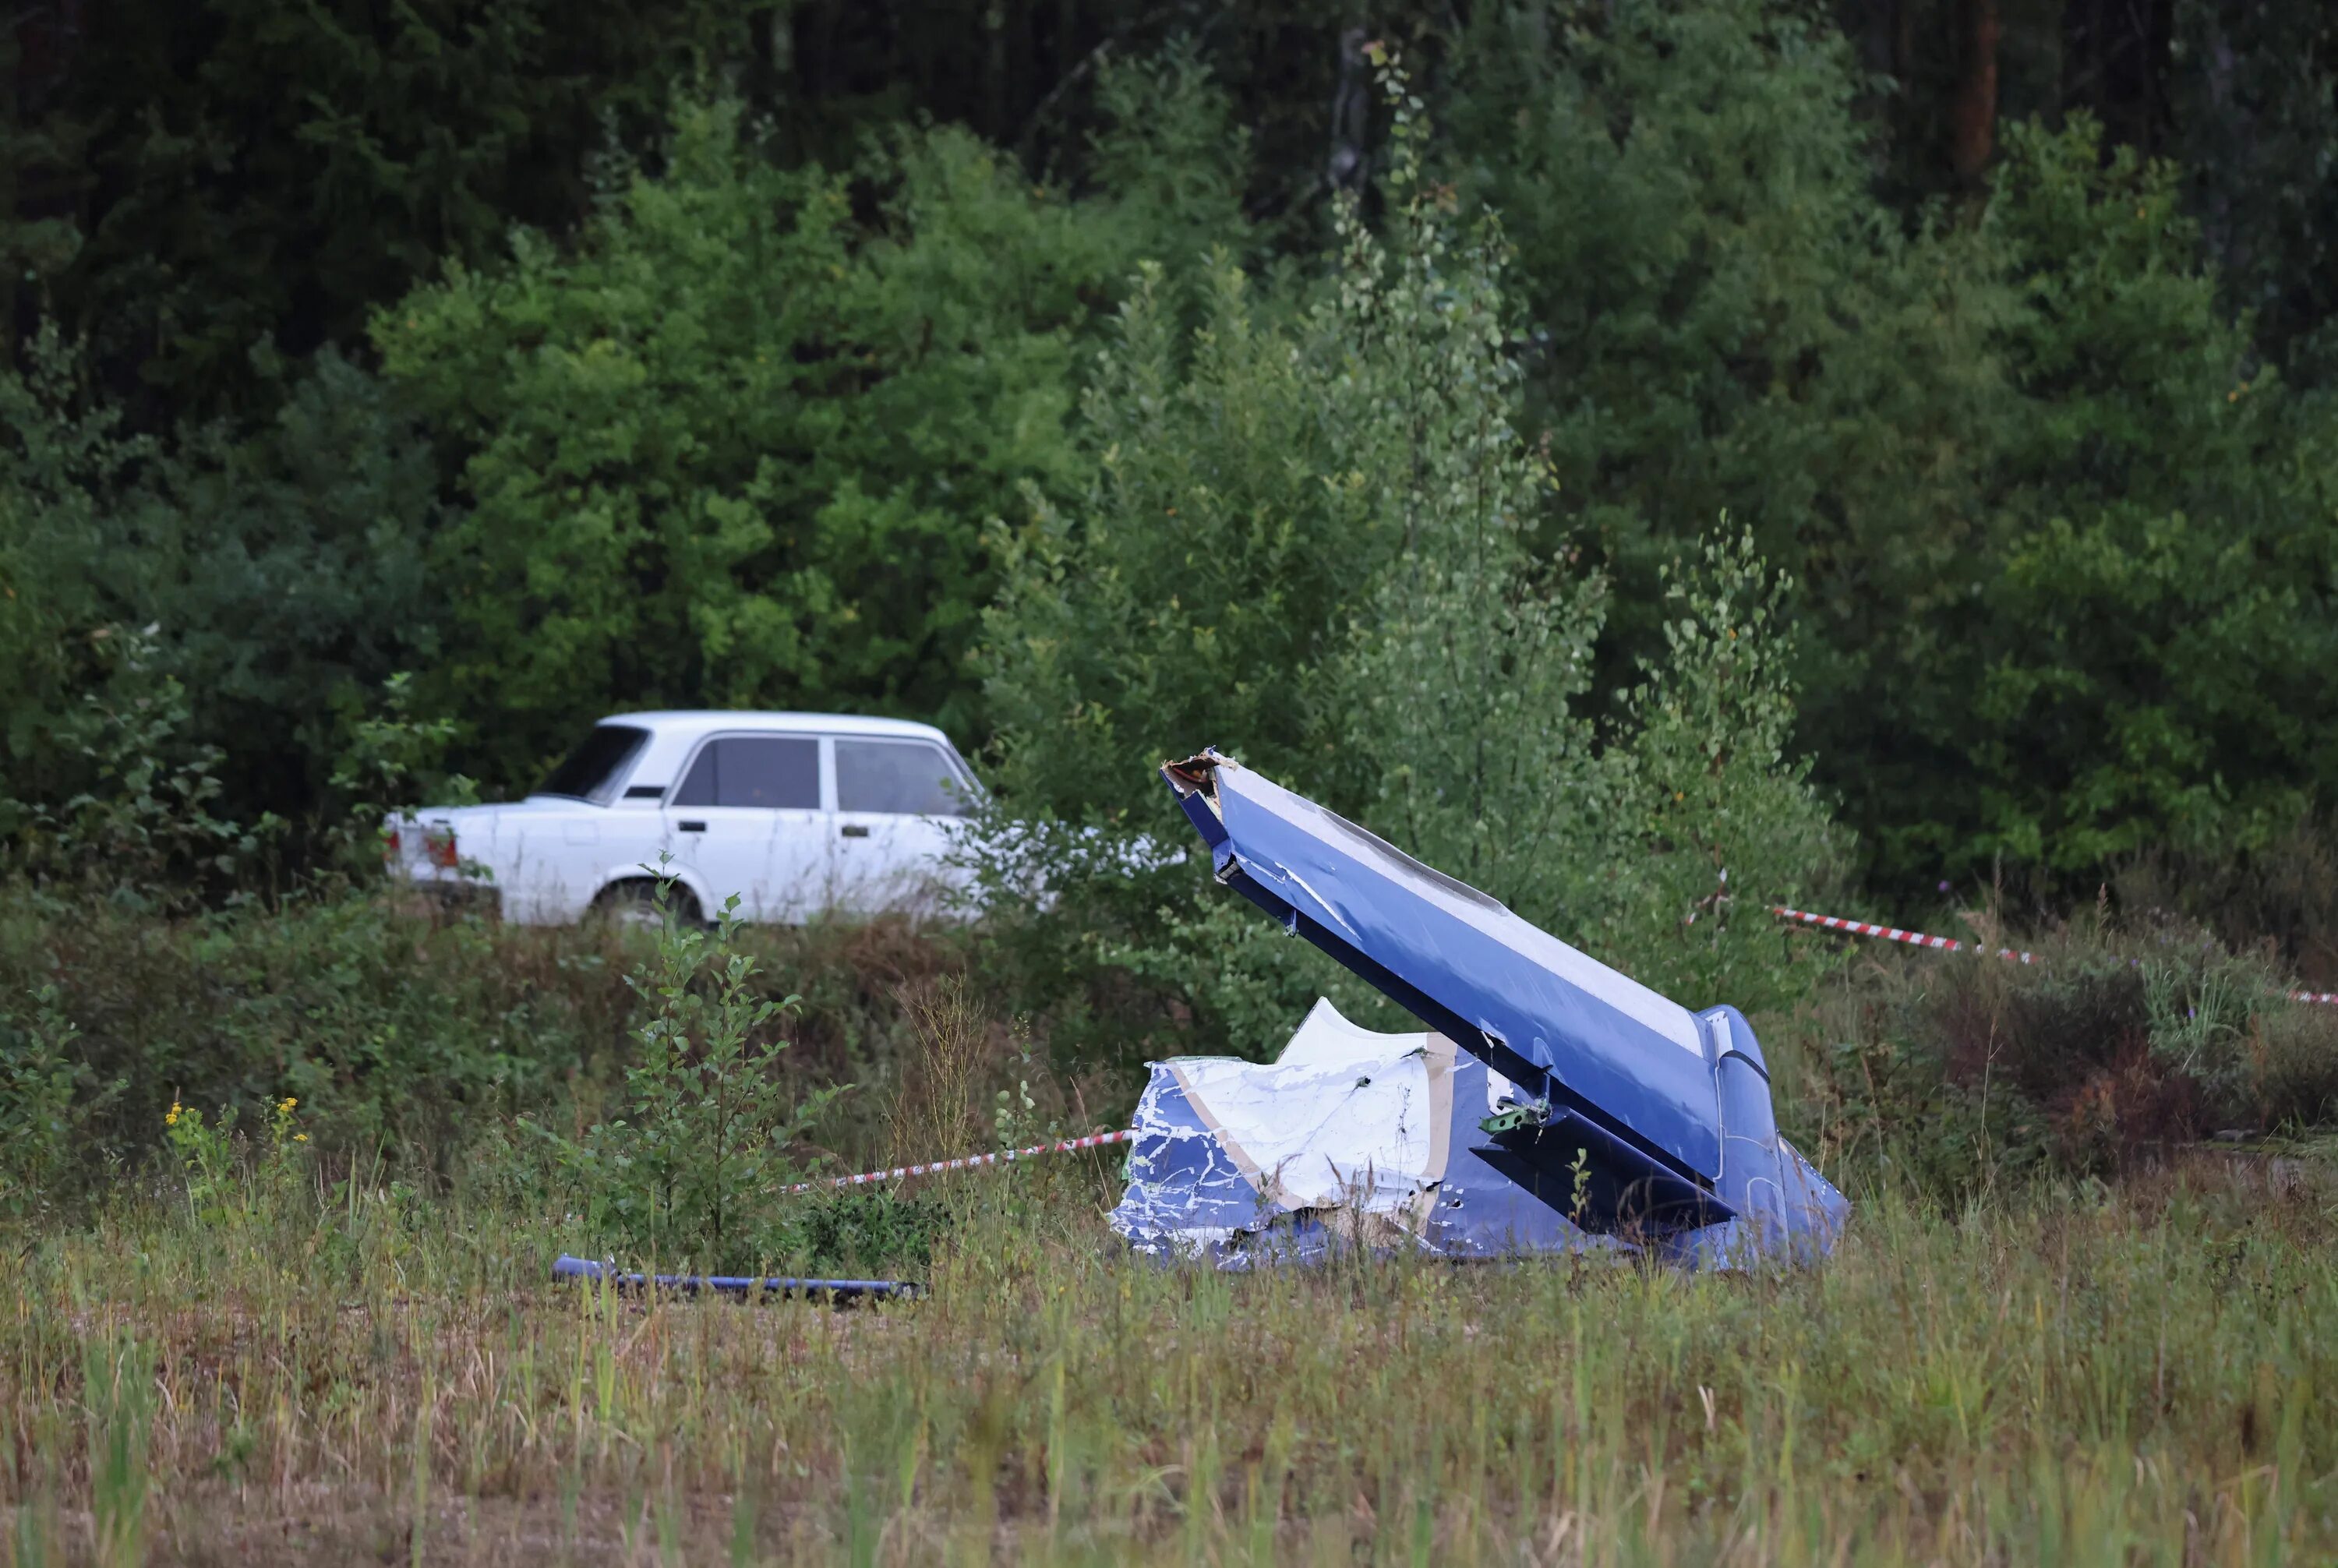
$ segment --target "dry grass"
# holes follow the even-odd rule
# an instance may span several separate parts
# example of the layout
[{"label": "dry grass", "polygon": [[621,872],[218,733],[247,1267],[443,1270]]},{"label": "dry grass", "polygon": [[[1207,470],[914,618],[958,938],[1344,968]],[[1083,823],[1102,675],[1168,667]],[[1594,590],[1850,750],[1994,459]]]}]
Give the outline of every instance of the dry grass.
[{"label": "dry grass", "polygon": [[944,973],[903,985],[897,996],[915,1044],[900,1057],[900,1079],[888,1119],[887,1163],[902,1165],[929,1158],[935,1151],[971,1150],[986,1141],[981,1094],[1006,1049],[989,1014],[961,973]]},{"label": "dry grass", "polygon": [[[1951,1217],[1883,1198],[1864,1204],[1842,1255],[1825,1271],[1773,1279],[1701,1278],[1542,1263],[1491,1269],[1379,1262],[1243,1279],[1130,1263],[1096,1218],[1113,1183],[1102,1161],[977,1177],[922,1304],[873,1310],[618,1299],[546,1285],[550,1230],[365,1196],[219,1231],[139,1205],[90,1233],[48,1239],[26,1256],[0,1339],[1,1513],[10,1561],[84,1561],[98,1538],[145,1542],[150,1561],[521,1562],[2098,1563],[2182,1564],[2329,1560],[2338,1549],[2338,1236],[2320,1162],[2205,1158],[2111,1189],[2091,1184]],[[151,1407],[91,1394],[92,1367],[151,1367]]]}]

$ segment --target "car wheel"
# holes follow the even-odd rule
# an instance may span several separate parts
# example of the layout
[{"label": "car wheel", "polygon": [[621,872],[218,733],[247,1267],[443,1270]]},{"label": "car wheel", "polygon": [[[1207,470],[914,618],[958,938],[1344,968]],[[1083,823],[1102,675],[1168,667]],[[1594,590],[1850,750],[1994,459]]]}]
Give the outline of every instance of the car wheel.
[{"label": "car wheel", "polygon": [[[658,884],[648,880],[634,880],[614,884],[595,897],[593,911],[616,926],[653,931],[660,928],[663,921],[655,901]],[[668,894],[667,907],[675,923],[686,926],[703,926],[704,918],[696,897],[688,888],[675,882]]]}]

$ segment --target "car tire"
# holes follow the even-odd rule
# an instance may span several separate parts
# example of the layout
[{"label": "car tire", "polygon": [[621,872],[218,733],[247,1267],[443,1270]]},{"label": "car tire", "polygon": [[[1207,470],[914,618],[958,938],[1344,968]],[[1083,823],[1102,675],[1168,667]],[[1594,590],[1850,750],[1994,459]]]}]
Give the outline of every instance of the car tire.
[{"label": "car tire", "polygon": [[[618,882],[604,889],[594,901],[592,913],[609,923],[625,928],[657,930],[663,922],[655,903],[658,883],[645,878]],[[668,896],[668,910],[676,923],[688,927],[702,926],[706,923],[697,899],[688,887],[674,882]]]}]

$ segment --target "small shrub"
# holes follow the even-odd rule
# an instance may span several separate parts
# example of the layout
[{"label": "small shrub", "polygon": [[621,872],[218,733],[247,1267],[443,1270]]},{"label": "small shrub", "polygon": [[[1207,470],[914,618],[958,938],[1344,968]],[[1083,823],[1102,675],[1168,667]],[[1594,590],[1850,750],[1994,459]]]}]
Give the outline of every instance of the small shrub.
[{"label": "small shrub", "polygon": [[2044,1161],[2047,1132],[2042,1114],[2009,1085],[1964,1083],[1950,1073],[1941,1034],[1921,1018],[1922,1001],[1905,995],[1911,982],[1869,970],[1820,1014],[1829,1044],[1798,1054],[1798,1095],[1779,1107],[1781,1120],[1837,1183],[1855,1186],[1881,1181],[1949,1203],[1984,1190],[2001,1177],[2018,1178]]},{"label": "small shrub", "polygon": [[928,1198],[908,1196],[888,1185],[807,1194],[799,1200],[794,1220],[802,1268],[823,1274],[836,1269],[922,1269],[930,1265],[936,1242],[955,1229],[956,1220],[948,1208]]},{"label": "small shrub", "polygon": [[1938,1037],[1950,1078],[1971,1085],[1991,1081],[2044,1105],[2056,1105],[2098,1073],[2150,1049],[2150,1019],[2142,975],[2117,956],[2076,950],[2056,954],[2047,964],[2025,967],[1981,958],[1946,962],[1924,990],[1927,1021]]},{"label": "small shrub", "polygon": [[[1012,1087],[1003,1087],[995,1092],[992,1119],[993,1141],[1001,1151],[1028,1147],[1055,1136],[1058,1124],[1043,1120],[1028,1077],[1018,1076]],[[1033,1062],[1027,1048],[1020,1053],[1019,1062],[1027,1070]]]},{"label": "small shrub", "polygon": [[244,826],[217,815],[222,786],[217,773],[225,754],[216,745],[189,741],[193,713],[183,683],[162,670],[155,625],[137,630],[106,625],[90,634],[103,671],[74,705],[57,717],[45,740],[50,752],[65,760],[76,789],[60,799],[0,799],[0,828],[7,828],[16,859],[37,885],[98,890],[106,898],[132,908],[192,908],[209,889],[248,886],[264,848],[284,826],[270,815]]},{"label": "small shrub", "polygon": [[594,1249],[653,1261],[741,1268],[798,1251],[801,1244],[785,1200],[801,1161],[795,1146],[841,1089],[836,1086],[801,1095],[774,1071],[789,1042],[766,1036],[767,1026],[799,1005],[796,995],[775,1000],[757,994],[757,959],[739,948],[738,896],[726,900],[712,933],[687,926],[673,916],[674,884],[668,877],[658,883],[654,905],[661,917],[654,963],[626,980],[651,1009],[634,1033],[642,1056],[626,1068],[622,1112],[570,1141],[529,1122],[552,1142],[579,1190],[584,1225]]},{"label": "small shrub", "polygon": [[2015,965],[1985,956],[1932,956],[1865,964],[1811,1023],[1836,1043],[1805,1065],[1800,1115],[1862,1166],[1887,1167],[1948,1198],[2036,1169],[2100,1174],[2165,1161],[2175,1147],[2223,1131],[2310,1126],[2338,1112],[2338,1010],[2290,1000],[2288,980],[2261,955],[2232,953],[2192,926],[2159,921],[2128,926],[2097,924],[2038,943],[2036,964]]},{"label": "small shrub", "polygon": [[2298,1004],[2266,1010],[2254,1016],[2249,1044],[2254,1067],[2259,1121],[2263,1126],[2297,1129],[2327,1124],[2338,1118],[2338,1005]]},{"label": "small shrub", "polygon": [[29,1015],[18,1016],[0,1010],[0,1218],[29,1220],[50,1207],[74,1159],[74,1144],[95,1105],[122,1087],[116,1083],[107,1095],[94,1099],[78,1093],[85,1070],[75,1061],[77,1030],[63,1009],[59,987],[53,981],[31,992]]},{"label": "small shrub", "polygon": [[350,719],[330,782],[341,808],[339,825],[319,836],[319,851],[337,854],[357,873],[377,868],[387,832],[383,819],[394,813],[412,822],[414,809],[427,804],[460,806],[478,803],[477,785],[467,776],[448,771],[443,761],[460,728],[451,720],[417,717],[410,674],[392,674],[382,685],[379,710]]}]

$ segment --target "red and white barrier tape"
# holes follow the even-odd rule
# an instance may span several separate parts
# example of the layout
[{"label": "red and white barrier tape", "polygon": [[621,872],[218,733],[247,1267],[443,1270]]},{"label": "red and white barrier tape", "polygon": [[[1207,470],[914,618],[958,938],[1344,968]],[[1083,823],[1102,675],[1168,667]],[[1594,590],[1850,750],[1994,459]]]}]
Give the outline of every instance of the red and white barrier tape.
[{"label": "red and white barrier tape", "polygon": [[1089,1135],[1067,1141],[922,1164],[918,1164],[801,1183],[790,1189],[791,1193],[801,1193],[823,1188],[847,1188],[1020,1160],[1047,1153],[1074,1152],[1126,1142],[1136,1136],[1134,1129]]},{"label": "red and white barrier tape", "polygon": [[[1978,950],[1970,943],[1901,928],[1779,906],[1771,906],[1772,912],[1779,916],[1825,928],[1943,951]],[[2292,1001],[2338,1005],[2338,993],[2294,991],[2286,994]],[[2000,958],[2029,965],[2038,961],[2032,953],[1999,948],[1995,955]]]},{"label": "red and white barrier tape", "polygon": [[[1772,906],[1772,912],[1781,916],[1832,930],[1837,930],[1944,951],[1974,950],[1972,943],[1871,923],[1798,910],[1784,906]],[[2029,965],[2036,961],[2033,954],[2011,949],[1998,949],[1997,957]]]}]

